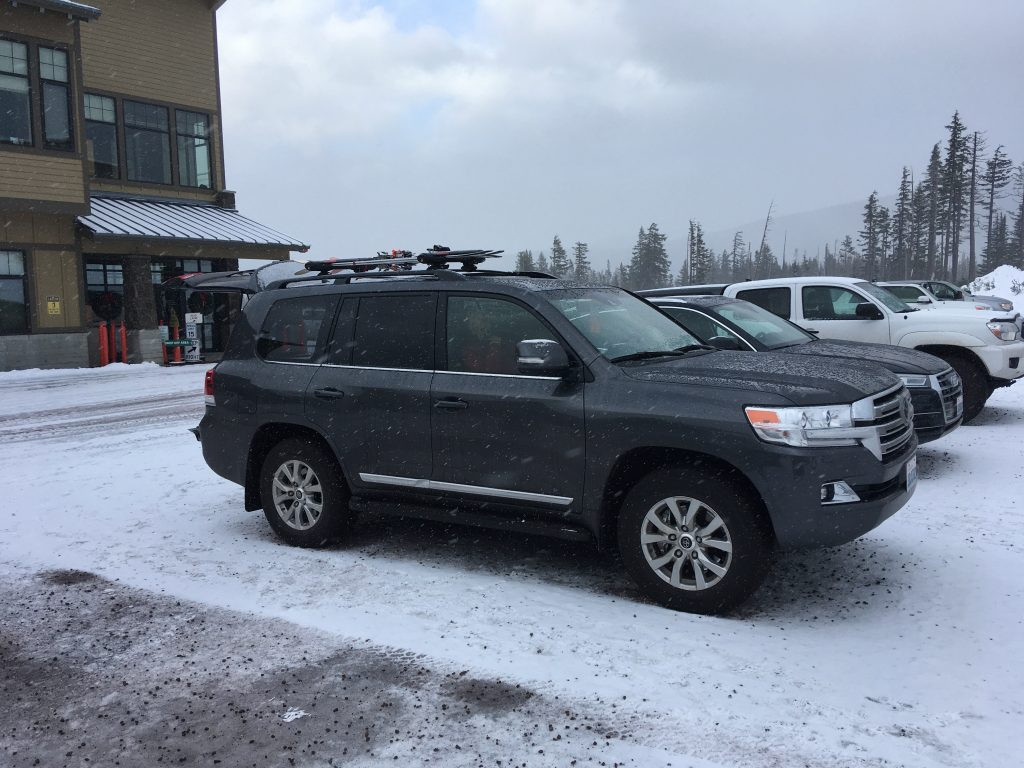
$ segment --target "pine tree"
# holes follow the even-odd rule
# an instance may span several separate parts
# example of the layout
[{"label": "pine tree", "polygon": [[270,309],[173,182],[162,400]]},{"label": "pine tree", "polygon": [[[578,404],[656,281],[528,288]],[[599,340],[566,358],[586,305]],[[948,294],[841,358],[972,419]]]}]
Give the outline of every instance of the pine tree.
[{"label": "pine tree", "polygon": [[661,287],[668,284],[670,277],[670,262],[665,247],[666,235],[661,234],[656,223],[652,223],[645,232],[641,226],[637,241],[633,248],[629,270],[630,286],[635,289],[643,289]]},{"label": "pine tree", "polygon": [[940,228],[940,212],[943,208],[942,167],[939,143],[933,146],[927,169],[925,178],[919,189],[919,197],[926,211],[926,226],[922,227],[925,238],[925,278],[934,279],[937,275],[938,269],[937,256],[938,258],[937,239]]},{"label": "pine tree", "polygon": [[889,277],[908,279],[910,272],[911,241],[913,224],[913,184],[909,168],[904,165],[892,223],[892,231],[893,249],[892,268],[889,272]]},{"label": "pine tree", "polygon": [[732,280],[739,280],[750,275],[745,268],[745,254],[744,256],[745,245],[742,231],[738,231],[734,234],[730,256],[730,276]]},{"label": "pine tree", "polygon": [[[986,240],[986,246],[983,263],[988,264],[992,259],[996,251],[992,247],[994,217],[996,213],[996,204],[1012,177],[1012,161],[1003,150],[1003,145],[999,145],[986,163],[981,179],[981,196],[980,205],[987,215]],[[1003,245],[997,250],[1001,255],[999,260],[1004,259],[1007,252],[1007,244],[1004,237]],[[999,261],[994,262],[997,266]]]},{"label": "pine tree", "polygon": [[851,235],[846,235],[838,249],[837,258],[837,267],[839,274],[849,276],[854,274],[856,263],[859,257],[855,247]]},{"label": "pine tree", "polygon": [[877,278],[881,238],[878,229],[879,219],[879,211],[877,191],[873,191],[865,204],[862,218],[863,228],[860,232],[860,241],[863,248],[864,265],[867,274],[861,276],[871,279]]},{"label": "pine tree", "polygon": [[[879,235],[879,261],[877,275],[885,280],[890,273],[891,268],[892,227],[891,216],[888,206],[879,206],[877,211],[876,228]],[[868,279],[874,279],[876,275],[868,275]]]},{"label": "pine tree", "polygon": [[592,273],[590,263],[587,257],[589,249],[588,244],[578,241],[573,245],[574,274],[576,279],[582,281],[587,281],[592,279]]},{"label": "pine tree", "polygon": [[1013,222],[1005,259],[1005,263],[1024,269],[1024,164],[1017,166],[1015,177],[1015,191],[1017,198]]},{"label": "pine tree", "polygon": [[712,253],[705,243],[701,224],[690,219],[688,245],[690,267],[689,272],[692,284],[705,284],[708,280],[712,265]]},{"label": "pine tree", "polygon": [[998,266],[1007,263],[1010,252],[1009,232],[1007,215],[1003,213],[998,213],[995,218],[986,242],[986,247],[982,255],[983,263],[992,267]]},{"label": "pine tree", "polygon": [[979,155],[984,152],[985,142],[977,131],[972,133],[968,192],[968,203],[969,211],[968,216],[969,256],[968,281],[972,283],[976,276],[976,228],[975,209],[978,192],[978,165]]},{"label": "pine tree", "polygon": [[538,253],[537,262],[537,271],[546,273],[550,272],[550,266],[548,261],[543,251]]},{"label": "pine tree", "polygon": [[553,240],[550,267],[551,273],[560,278],[568,275],[572,269],[572,265],[564,248],[557,234]]},{"label": "pine tree", "polygon": [[535,271],[536,268],[531,250],[520,250],[516,256],[516,271],[521,272],[526,272]]},{"label": "pine tree", "polygon": [[960,119],[958,111],[953,115],[950,123],[945,126],[949,133],[946,146],[946,154],[943,166],[943,183],[946,207],[943,233],[945,241],[943,257],[943,275],[954,281],[958,281],[959,257],[959,250],[964,222],[964,210],[967,200],[969,181],[968,173],[969,161],[968,139],[965,126]]}]

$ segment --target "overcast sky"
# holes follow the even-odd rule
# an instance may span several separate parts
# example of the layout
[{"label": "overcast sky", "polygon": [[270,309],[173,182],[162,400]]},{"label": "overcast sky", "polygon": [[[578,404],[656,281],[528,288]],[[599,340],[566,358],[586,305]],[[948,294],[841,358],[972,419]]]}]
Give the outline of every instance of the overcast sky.
[{"label": "overcast sky", "polygon": [[549,250],[552,236],[590,242],[601,256],[621,248],[626,259],[638,229],[654,221],[678,243],[692,217],[711,231],[762,218],[771,199],[780,213],[806,211],[895,191],[904,163],[921,170],[955,108],[971,130],[984,130],[991,145],[1003,143],[1017,163],[1024,161],[1024,2],[1017,0],[686,2],[679,0],[395,0],[379,3],[332,0],[250,0],[227,3],[218,14],[228,187],[237,190],[240,211],[312,244],[316,257],[354,257],[392,248],[422,249],[436,242],[457,247]]}]

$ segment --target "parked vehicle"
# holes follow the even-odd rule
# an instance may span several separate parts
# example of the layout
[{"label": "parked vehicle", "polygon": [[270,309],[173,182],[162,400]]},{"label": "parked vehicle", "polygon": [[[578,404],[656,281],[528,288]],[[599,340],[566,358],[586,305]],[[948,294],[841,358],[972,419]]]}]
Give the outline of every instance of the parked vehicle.
[{"label": "parked vehicle", "polygon": [[[757,357],[705,346],[649,303],[617,287],[591,287],[547,277],[477,271],[478,258],[432,250],[415,257],[431,266],[421,271],[351,273],[374,262],[318,263],[310,276],[272,282],[248,301],[221,362],[206,375],[206,412],[197,430],[206,462],[216,473],[245,487],[245,509],[263,509],[273,530],[289,544],[315,547],[345,537],[356,512],[380,511],[586,540],[618,547],[627,570],[645,596],[671,608],[704,613],[722,612],[746,599],[764,579],[775,549],[840,544],[873,529],[903,506],[914,492],[917,476],[911,398],[900,378],[875,364],[766,353]],[[220,285],[244,284],[245,274],[225,275]]]},{"label": "parked vehicle", "polygon": [[869,282],[849,277],[792,277],[727,284],[660,289],[649,295],[685,295],[718,294],[750,301],[822,338],[890,344],[924,351],[941,358],[951,365],[962,381],[964,401],[963,423],[968,423],[978,415],[994,389],[1012,384],[1024,374],[1024,344],[1020,339],[1020,329],[1012,317],[1000,312],[984,313],[969,308],[962,311],[923,312],[911,307],[888,291]]},{"label": "parked vehicle", "polygon": [[944,307],[961,308],[965,306],[984,311],[994,310],[1009,313],[1013,312],[1014,308],[1013,302],[996,297],[976,296],[943,281],[883,281],[875,283],[885,288],[912,306],[916,304],[925,307]]},{"label": "parked vehicle", "polygon": [[719,349],[782,353],[845,360],[862,360],[876,362],[899,376],[911,394],[914,408],[914,426],[920,444],[935,440],[959,426],[963,415],[962,387],[958,376],[948,363],[928,353],[894,346],[839,340],[820,340],[799,326],[747,301],[720,296],[661,296],[651,297],[651,301],[700,340]]}]

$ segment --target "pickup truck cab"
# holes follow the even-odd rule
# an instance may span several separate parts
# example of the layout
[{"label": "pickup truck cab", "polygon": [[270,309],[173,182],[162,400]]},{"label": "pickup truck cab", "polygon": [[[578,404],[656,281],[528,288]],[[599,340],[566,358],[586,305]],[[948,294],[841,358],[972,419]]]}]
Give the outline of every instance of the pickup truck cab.
[{"label": "pickup truck cab", "polygon": [[[718,351],[704,345],[652,305],[620,288],[585,285],[538,275],[476,271],[475,265],[433,250],[415,257],[431,265],[425,271],[352,273],[375,262],[331,263],[310,276],[270,282],[247,301],[221,362],[207,374],[205,414],[197,430],[206,462],[218,474],[243,486],[246,510],[263,509],[271,528],[286,542],[311,548],[344,538],[358,512],[385,512],[586,540],[618,548],[627,571],[648,598],[678,610],[719,613],[746,599],[764,579],[776,548],[836,545],[869,532],[902,507],[915,490],[917,447],[910,394],[897,376],[875,364],[777,355]],[[260,283],[239,274],[179,280],[197,286]]]},{"label": "pickup truck cab", "polygon": [[941,358],[951,365],[962,381],[964,401],[964,424],[977,417],[994,388],[1011,385],[1024,374],[1024,343],[1020,339],[1020,329],[1013,317],[998,311],[987,313],[974,310],[923,311],[911,307],[888,291],[867,281],[846,277],[792,277],[710,286],[689,286],[676,291],[690,294],[711,293],[747,300],[799,325],[820,338],[888,344],[920,350]]}]

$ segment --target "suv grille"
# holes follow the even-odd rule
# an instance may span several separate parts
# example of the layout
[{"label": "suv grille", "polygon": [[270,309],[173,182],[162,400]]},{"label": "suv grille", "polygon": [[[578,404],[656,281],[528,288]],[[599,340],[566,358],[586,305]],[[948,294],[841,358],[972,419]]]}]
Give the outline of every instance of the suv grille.
[{"label": "suv grille", "polygon": [[865,446],[879,459],[884,462],[899,454],[911,440],[914,434],[913,427],[913,409],[909,392],[902,385],[870,399],[871,417],[856,421],[857,427],[867,427],[873,430],[870,438],[863,440]]},{"label": "suv grille", "polygon": [[946,423],[950,423],[962,414],[962,384],[957,374],[951,369],[937,376],[937,380],[944,416]]}]

